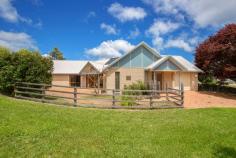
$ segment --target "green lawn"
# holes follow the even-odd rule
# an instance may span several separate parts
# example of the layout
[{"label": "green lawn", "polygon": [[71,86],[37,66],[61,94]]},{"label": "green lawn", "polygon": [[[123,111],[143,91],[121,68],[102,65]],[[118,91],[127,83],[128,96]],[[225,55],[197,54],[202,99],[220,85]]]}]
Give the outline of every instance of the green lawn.
[{"label": "green lawn", "polygon": [[0,157],[136,157],[187,157],[205,157],[227,157],[231,158],[236,157],[236,109],[216,109],[203,109],[187,110],[183,109],[161,110],[146,111],[128,110],[102,110],[78,108],[72,108],[56,106],[13,99],[0,95]]}]

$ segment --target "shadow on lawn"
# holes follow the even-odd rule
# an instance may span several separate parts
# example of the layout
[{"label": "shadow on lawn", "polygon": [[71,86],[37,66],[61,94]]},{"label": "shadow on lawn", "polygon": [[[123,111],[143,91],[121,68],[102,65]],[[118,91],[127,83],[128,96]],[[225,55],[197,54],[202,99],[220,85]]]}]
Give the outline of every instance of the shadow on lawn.
[{"label": "shadow on lawn", "polygon": [[214,148],[213,156],[216,158],[236,158],[236,150],[234,148],[230,147],[220,146],[216,146],[218,147]]}]

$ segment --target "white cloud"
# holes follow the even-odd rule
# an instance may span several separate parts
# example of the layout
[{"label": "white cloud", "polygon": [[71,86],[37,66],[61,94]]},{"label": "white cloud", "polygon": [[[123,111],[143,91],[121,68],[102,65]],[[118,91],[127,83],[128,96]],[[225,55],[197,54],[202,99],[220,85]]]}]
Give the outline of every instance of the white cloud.
[{"label": "white cloud", "polygon": [[193,52],[194,49],[193,46],[189,45],[191,44],[187,42],[182,39],[171,39],[170,41],[169,39],[165,45],[165,48],[173,48],[173,47],[182,49],[187,52]]},{"label": "white cloud", "polygon": [[153,37],[152,42],[152,44],[155,45],[153,46],[159,50],[164,48],[163,47],[164,39],[162,37],[156,36],[157,37]]},{"label": "white cloud", "polygon": [[133,39],[140,35],[140,31],[136,26],[135,29],[131,31],[130,32],[128,37],[129,39]]},{"label": "white cloud", "polygon": [[143,2],[152,6],[157,13],[161,12],[166,13],[171,13],[175,14],[178,13],[178,8],[176,8],[176,4],[175,6],[176,1],[179,1],[177,0],[142,0]]},{"label": "white cloud", "polygon": [[155,47],[160,50],[160,49],[164,48],[163,47],[164,40],[163,37],[161,36],[174,31],[180,27],[180,24],[168,21],[167,22],[163,21],[155,21],[146,32],[147,34],[152,36],[152,42]]},{"label": "white cloud", "polygon": [[171,32],[179,28],[180,24],[178,23],[176,23],[168,21],[167,22],[163,21],[158,21],[156,20],[151,26],[148,30],[148,34],[149,33],[152,35],[157,36]]},{"label": "white cloud", "polygon": [[135,20],[140,20],[144,18],[147,14],[143,8],[139,7],[130,7],[122,6],[122,5],[118,3],[114,3],[108,8],[108,12],[113,16],[122,22],[130,21]]},{"label": "white cloud", "polygon": [[188,41],[191,45],[196,46],[197,45],[205,39],[207,39],[202,37],[196,36],[193,37],[185,40],[189,40]]},{"label": "white cloud", "polygon": [[174,14],[174,15],[183,13],[195,21],[195,23],[199,25],[201,27],[212,26],[217,25],[215,26],[222,25],[228,23],[235,23],[236,21],[236,11],[235,7],[236,5],[236,1],[234,0],[226,0],[228,1],[222,0],[141,0],[144,2],[154,7],[154,8],[157,13],[163,13]]},{"label": "white cloud", "polygon": [[16,8],[13,7],[11,3],[11,0],[1,0],[0,3],[0,17],[8,21],[9,22],[18,22],[20,18],[20,17],[16,9]]},{"label": "white cloud", "polygon": [[18,33],[14,32],[7,32],[0,30],[0,45],[12,49],[10,50],[16,51],[23,48],[32,49],[37,50],[38,49],[36,45],[34,40],[33,40],[31,36],[23,32]]},{"label": "white cloud", "polygon": [[35,24],[33,23],[32,19],[24,17],[18,14],[17,10],[12,4],[12,0],[0,0],[0,17],[9,22],[13,23],[22,22],[35,27],[39,27],[39,23],[40,23],[40,27],[42,26],[42,22],[41,21]]},{"label": "white cloud", "polygon": [[51,57],[49,54],[43,54],[42,56],[46,58]]},{"label": "white cloud", "polygon": [[86,52],[89,56],[90,55],[100,58],[103,58],[118,57],[134,48],[134,45],[130,44],[128,41],[124,40],[117,40],[111,41],[113,40],[107,40],[109,41],[104,41],[98,46],[97,47],[86,50]]},{"label": "white cloud", "polygon": [[198,37],[190,38],[186,35],[188,34],[180,34],[178,38],[174,39],[170,39],[166,40],[167,39],[163,37],[165,36],[172,32],[176,31],[181,25],[181,24],[169,21],[158,21],[156,20],[150,27],[146,32],[149,36],[150,34],[152,38],[152,43],[158,50],[166,48],[178,48],[182,49],[187,52],[191,52],[194,50],[194,46],[196,45],[199,40],[199,38]]},{"label": "white cloud", "polygon": [[113,26],[111,25],[107,25],[109,24],[102,23],[100,26],[101,29],[106,30],[104,31],[108,34],[116,35],[118,32],[114,24]]}]

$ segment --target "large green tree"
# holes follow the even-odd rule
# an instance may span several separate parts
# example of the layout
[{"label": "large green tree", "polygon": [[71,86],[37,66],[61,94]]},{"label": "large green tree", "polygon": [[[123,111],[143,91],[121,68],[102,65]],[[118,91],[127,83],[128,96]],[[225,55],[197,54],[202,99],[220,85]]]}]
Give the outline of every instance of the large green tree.
[{"label": "large green tree", "polygon": [[13,92],[14,84],[17,82],[23,82],[44,83],[51,83],[52,77],[53,63],[51,58],[40,56],[42,55],[38,52],[34,51],[30,51],[25,49],[20,50],[16,52],[12,52],[9,50],[5,48],[0,48],[0,90],[1,92],[10,94]]},{"label": "large green tree", "polygon": [[64,60],[65,59],[62,52],[57,48],[54,48],[49,54],[53,59],[54,60]]},{"label": "large green tree", "polygon": [[204,71],[204,73],[202,77],[206,79],[212,76],[221,80],[223,80],[226,78],[235,78],[236,76],[236,24],[230,24],[228,25],[227,25],[216,33],[215,35],[211,36],[203,42],[196,48],[196,52],[195,61],[197,66]]},{"label": "large green tree", "polygon": [[12,64],[12,53],[9,49],[1,47],[0,48],[0,91],[3,92],[10,93],[10,90],[11,92],[13,88],[12,84],[13,85],[15,67]]}]

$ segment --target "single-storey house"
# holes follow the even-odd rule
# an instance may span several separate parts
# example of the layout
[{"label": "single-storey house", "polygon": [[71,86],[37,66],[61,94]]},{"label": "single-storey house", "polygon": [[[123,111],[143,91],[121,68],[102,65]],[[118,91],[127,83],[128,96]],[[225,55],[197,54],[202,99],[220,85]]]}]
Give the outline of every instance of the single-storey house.
[{"label": "single-storey house", "polygon": [[162,55],[153,49],[147,44],[144,42],[142,42],[133,49],[122,56],[118,58],[112,58],[107,60],[99,61],[82,61],[60,60],[54,60],[54,64],[53,79],[52,84],[56,85],[77,86],[83,88],[93,88],[95,87],[107,89],[123,89],[125,86],[137,81],[141,81],[153,88],[158,89],[165,89],[166,87],[175,88],[179,88],[182,82],[185,90],[198,90],[198,73],[201,73],[202,71],[190,62],[184,58],[180,56],[166,56]]}]

